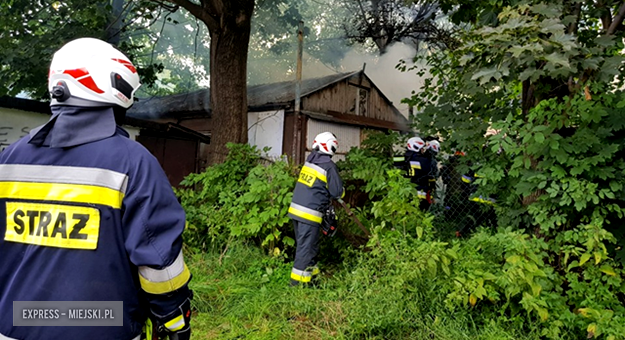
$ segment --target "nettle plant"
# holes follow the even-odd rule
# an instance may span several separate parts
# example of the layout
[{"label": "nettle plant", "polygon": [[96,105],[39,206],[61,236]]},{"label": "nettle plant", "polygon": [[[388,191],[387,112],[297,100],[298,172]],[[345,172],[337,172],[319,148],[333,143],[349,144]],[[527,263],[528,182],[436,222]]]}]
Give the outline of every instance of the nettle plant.
[{"label": "nettle plant", "polygon": [[[426,59],[430,75],[420,93],[405,101],[420,109],[416,123],[421,131],[441,135],[449,146],[466,152],[480,178],[476,181],[484,195],[497,195],[497,208],[500,225],[513,227],[544,244],[532,251],[532,256],[503,252],[504,266],[520,264],[541,269],[529,279],[527,275],[505,276],[506,280],[528,281],[527,289],[521,294],[508,294],[501,283],[502,275],[480,282],[495,282],[499,296],[506,296],[506,306],[516,305],[545,324],[543,335],[554,339],[565,333],[611,339],[622,338],[625,333],[625,290],[622,254],[624,243],[623,232],[625,200],[625,98],[623,76],[622,12],[625,7],[614,1],[551,1],[547,3],[536,1],[443,1],[443,9],[455,5],[478,14],[476,20],[456,15],[451,17],[459,23],[471,21],[470,28],[458,32],[458,48],[429,55]],[[480,303],[480,296],[500,301],[485,288],[478,294],[473,293],[474,303]],[[482,286],[474,280],[468,286]],[[533,280],[537,275],[548,279]]]}]

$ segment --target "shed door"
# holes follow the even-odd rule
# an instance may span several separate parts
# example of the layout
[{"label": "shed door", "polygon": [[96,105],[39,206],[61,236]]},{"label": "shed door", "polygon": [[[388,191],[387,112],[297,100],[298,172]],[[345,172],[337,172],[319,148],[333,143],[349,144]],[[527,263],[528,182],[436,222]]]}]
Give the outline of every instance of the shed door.
[{"label": "shed door", "polygon": [[196,171],[198,148],[198,142],[189,140],[139,135],[136,140],[147,148],[157,159],[165,172],[171,185],[177,187],[185,176]]},{"label": "shed door", "polygon": [[360,147],[361,134],[359,126],[357,127],[341,124],[332,123],[313,119],[309,119],[307,124],[306,151],[307,149],[306,156],[310,153],[312,144],[316,135],[320,133],[328,131],[333,133],[337,138],[339,143],[339,147],[333,159],[335,161],[342,160],[346,157],[344,155],[353,147]]}]

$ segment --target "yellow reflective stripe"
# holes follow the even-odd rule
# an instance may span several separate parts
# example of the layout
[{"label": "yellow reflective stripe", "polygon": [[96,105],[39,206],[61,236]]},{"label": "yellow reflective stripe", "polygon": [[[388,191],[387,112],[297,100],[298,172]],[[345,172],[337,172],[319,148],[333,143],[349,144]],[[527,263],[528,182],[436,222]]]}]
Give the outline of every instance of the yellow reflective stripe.
[{"label": "yellow reflective stripe", "polygon": [[311,214],[297,209],[292,206],[290,206],[288,212],[294,215],[313,222],[320,223],[322,222],[322,217],[313,215]]},{"label": "yellow reflective stripe", "polygon": [[153,282],[148,280],[141,275],[139,275],[140,283],[143,290],[148,293],[155,294],[162,294],[171,292],[176,290],[184,286],[189,280],[191,276],[190,272],[184,263],[184,268],[182,272],[178,275],[166,281],[157,282]]},{"label": "yellow reflective stripe", "polygon": [[305,163],[305,165],[303,166],[301,171],[307,173],[311,174],[312,173],[317,178],[326,183],[327,183],[327,180],[326,171],[319,167],[311,163]]},{"label": "yellow reflective stripe", "polygon": [[406,159],[403,157],[393,157],[393,161],[396,162],[404,161]]},{"label": "yellow reflective stripe", "polygon": [[486,204],[493,205],[495,204],[495,200],[490,198],[486,199],[485,199],[480,196],[478,197],[474,197],[470,198],[470,201],[474,201],[474,202]]},{"label": "yellow reflective stripe", "polygon": [[472,178],[468,176],[464,175],[462,177],[462,181],[466,183],[470,183],[472,182]]},{"label": "yellow reflective stripe", "polygon": [[424,191],[418,190],[417,192],[418,194],[418,198],[421,199],[427,199],[427,193]]},{"label": "yellow reflective stripe", "polygon": [[105,205],[117,209],[121,208],[124,195],[121,191],[108,188],[90,185],[77,184],[55,183],[21,182],[0,182],[0,199],[22,199],[27,200],[50,201],[95,204]]},{"label": "yellow reflective stripe", "polygon": [[410,164],[411,168],[421,169],[421,165],[419,161],[410,161]]},{"label": "yellow reflective stripe", "polygon": [[304,271],[293,268],[292,267],[291,278],[292,279],[300,282],[307,283],[305,282],[310,282],[312,278],[312,273],[308,271]]},{"label": "yellow reflective stripe", "polygon": [[88,185],[107,188],[119,191],[125,194],[128,180],[128,175],[107,169],[69,166],[37,165],[23,164],[5,164],[0,166],[0,182],[21,182],[44,183],[73,184]]},{"label": "yellow reflective stripe", "polygon": [[185,321],[183,315],[179,315],[179,316],[165,323],[165,327],[171,331],[173,332],[177,331],[181,329],[185,326]]}]

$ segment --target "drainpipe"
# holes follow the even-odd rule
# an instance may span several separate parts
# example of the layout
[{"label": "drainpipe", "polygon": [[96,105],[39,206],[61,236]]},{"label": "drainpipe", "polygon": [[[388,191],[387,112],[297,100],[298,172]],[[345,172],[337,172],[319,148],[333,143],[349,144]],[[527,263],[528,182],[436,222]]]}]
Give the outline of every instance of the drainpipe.
[{"label": "drainpipe", "polygon": [[300,20],[298,30],[298,40],[297,63],[296,74],[295,93],[294,116],[293,142],[292,151],[292,158],[294,162],[299,162],[299,155],[301,143],[300,139],[301,137],[301,123],[300,108],[301,104],[300,100],[301,94],[302,62],[303,46],[303,32],[304,22]]}]

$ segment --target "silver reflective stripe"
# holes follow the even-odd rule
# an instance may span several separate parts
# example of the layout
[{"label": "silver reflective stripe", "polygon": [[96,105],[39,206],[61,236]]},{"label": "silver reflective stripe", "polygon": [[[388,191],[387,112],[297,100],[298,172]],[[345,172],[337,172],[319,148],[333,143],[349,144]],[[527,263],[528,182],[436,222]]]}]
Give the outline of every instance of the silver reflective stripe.
[{"label": "silver reflective stripe", "polygon": [[298,275],[302,277],[312,277],[312,272],[310,271],[299,270],[295,268],[292,268],[292,274],[294,274]]},{"label": "silver reflective stripe", "polygon": [[181,274],[184,271],[185,267],[182,251],[181,251],[174,262],[169,266],[160,270],[151,268],[146,266],[138,266],[139,274],[148,281],[156,283],[169,281]]},{"label": "silver reflective stripe", "polygon": [[97,168],[62,166],[40,165],[8,164],[4,165],[0,165],[0,181],[21,182],[37,182],[88,185],[97,186],[115,190],[125,194],[127,188],[128,176],[124,174],[110,170]]},{"label": "silver reflective stripe", "polygon": [[292,202],[290,206],[295,209],[302,212],[318,217],[323,217],[323,213],[309,208],[303,206]]},{"label": "silver reflective stripe", "polygon": [[327,176],[327,171],[324,169],[312,163],[306,162],[305,161],[304,166],[305,166],[313,169],[325,176]]},{"label": "silver reflective stripe", "polygon": [[[1,333],[0,336],[0,340],[19,340],[17,339],[12,338],[2,335]],[[130,340],[140,340],[141,336],[141,334],[132,339]]]},{"label": "silver reflective stripe", "polygon": [[419,161],[410,161],[410,163],[411,167],[421,169],[421,165]]}]

